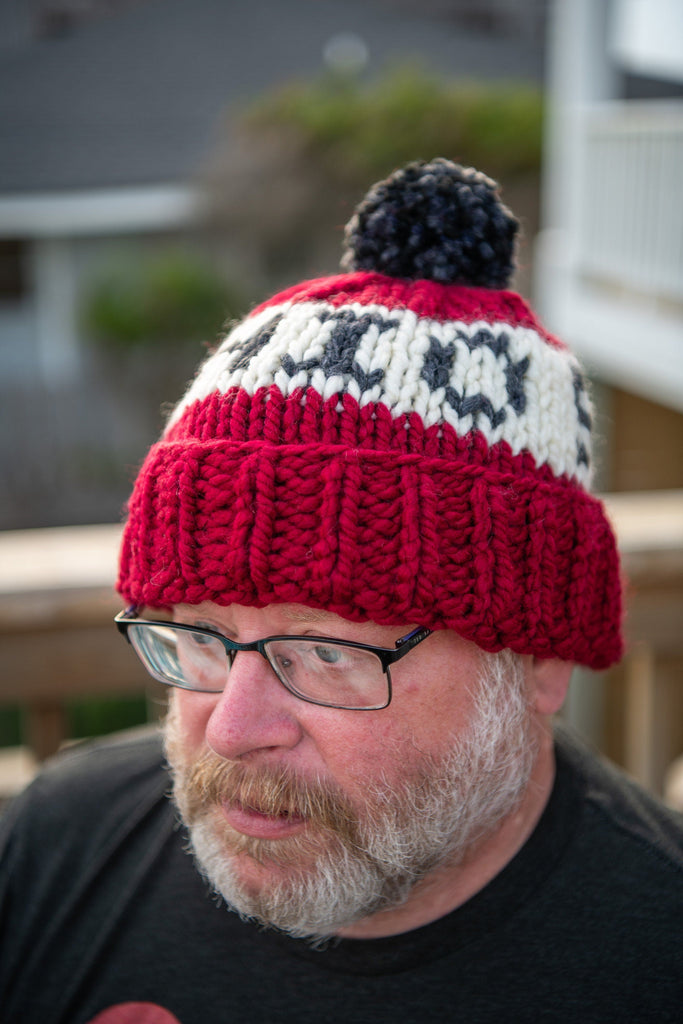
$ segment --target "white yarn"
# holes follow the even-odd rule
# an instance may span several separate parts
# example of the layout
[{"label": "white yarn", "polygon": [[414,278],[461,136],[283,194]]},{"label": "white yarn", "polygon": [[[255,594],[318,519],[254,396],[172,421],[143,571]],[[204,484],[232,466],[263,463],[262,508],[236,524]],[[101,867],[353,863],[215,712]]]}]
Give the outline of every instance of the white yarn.
[{"label": "white yarn", "polygon": [[[569,351],[551,345],[532,328],[475,322],[471,324],[421,319],[412,311],[356,303],[336,308],[326,302],[287,303],[267,308],[239,324],[207,360],[169,420],[170,428],[193,402],[206,399],[211,393],[241,386],[252,396],[258,389],[277,385],[284,395],[291,395],[295,389],[312,387],[326,400],[346,391],[362,405],[379,401],[387,406],[395,418],[415,411],[427,427],[448,422],[460,437],[474,429],[481,432],[490,446],[505,440],[516,455],[529,450],[537,465],[548,464],[556,476],[567,474],[587,486],[591,470],[579,456],[582,451],[590,453],[590,431],[579,417],[575,385],[578,363]],[[334,315],[378,316],[389,323],[385,330],[372,322],[357,343],[353,366],[361,380],[370,378],[374,371],[382,371],[382,380],[364,388],[351,373],[328,373],[320,366],[299,368],[292,376],[282,365],[285,356],[289,367],[322,360],[335,328]],[[433,344],[452,354],[449,385],[458,401],[482,397],[503,420],[495,425],[482,407],[465,413],[452,404],[447,386],[430,387],[422,372]],[[519,364],[528,359],[523,378],[524,409],[519,412],[509,400],[507,365]],[[482,330],[497,343],[507,340],[506,353],[485,344],[467,344]],[[276,326],[261,348],[248,356],[250,344],[278,318]],[[580,395],[581,409],[590,416],[590,402],[585,392]]]}]

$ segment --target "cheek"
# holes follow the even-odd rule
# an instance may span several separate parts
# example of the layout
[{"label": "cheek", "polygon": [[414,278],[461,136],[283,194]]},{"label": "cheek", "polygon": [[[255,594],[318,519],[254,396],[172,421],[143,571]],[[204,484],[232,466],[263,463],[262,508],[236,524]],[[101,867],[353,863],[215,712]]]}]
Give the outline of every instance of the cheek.
[{"label": "cheek", "polygon": [[396,681],[392,704],[397,720],[395,725],[410,749],[426,753],[439,754],[449,747],[451,738],[468,731],[475,711],[476,697],[482,667],[480,654],[472,644],[472,649],[457,650],[458,658],[446,659],[442,656],[425,659],[417,672],[407,673]]},{"label": "cheek", "polygon": [[[323,732],[319,730],[315,735],[316,746],[328,777],[333,780],[355,800],[363,802],[369,788],[383,779],[396,782],[412,774],[421,763],[425,754],[435,753],[433,738],[425,736],[410,716],[388,713],[390,709],[373,712],[346,712],[347,718]],[[349,718],[355,714],[363,718]]]},{"label": "cheek", "polygon": [[174,721],[177,738],[186,754],[198,752],[204,747],[206,727],[217,702],[218,696],[211,694],[192,693],[178,689],[174,689],[171,695],[170,706],[170,714]]},{"label": "cheek", "polygon": [[416,672],[407,664],[393,674],[393,700],[386,709],[372,712],[335,712],[335,718],[323,732],[319,730],[315,734],[326,764],[333,768],[335,775],[353,780],[353,785],[363,789],[363,779],[375,779],[381,771],[389,778],[396,778],[415,769],[425,757],[440,757],[452,747],[452,738],[467,731],[473,717],[478,673],[481,667],[476,648],[471,656],[459,659],[457,673],[451,668],[445,679],[443,659],[425,659]]}]

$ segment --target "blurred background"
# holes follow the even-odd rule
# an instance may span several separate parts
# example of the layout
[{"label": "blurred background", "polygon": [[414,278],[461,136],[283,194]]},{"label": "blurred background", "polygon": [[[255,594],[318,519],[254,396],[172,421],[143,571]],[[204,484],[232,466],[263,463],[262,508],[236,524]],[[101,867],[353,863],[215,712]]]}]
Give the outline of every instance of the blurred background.
[{"label": "blurred background", "polygon": [[677,766],[683,747],[683,7],[675,0],[249,0],[5,0],[0,7],[0,799],[10,794],[64,741],[141,724],[159,715],[163,702],[110,622],[119,605],[112,591],[120,523],[134,473],[199,360],[227,322],[282,285],[337,270],[343,226],[368,185],[408,160],[442,155],[479,167],[503,183],[503,198],[523,222],[516,288],[532,300],[548,327],[572,344],[590,372],[597,411],[598,486],[613,516],[628,577],[628,655],[621,668],[602,675],[576,672],[565,715],[585,736],[654,791],[683,804]]}]

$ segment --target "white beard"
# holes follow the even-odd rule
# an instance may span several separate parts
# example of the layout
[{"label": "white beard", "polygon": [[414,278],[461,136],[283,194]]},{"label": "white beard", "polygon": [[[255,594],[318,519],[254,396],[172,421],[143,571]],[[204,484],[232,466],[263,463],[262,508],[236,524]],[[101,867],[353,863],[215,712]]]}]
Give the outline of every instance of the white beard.
[{"label": "white beard", "polygon": [[[415,885],[441,865],[457,865],[474,844],[489,836],[518,805],[527,788],[538,748],[531,733],[522,660],[506,651],[496,655],[484,655],[482,672],[476,688],[474,716],[465,736],[454,738],[451,750],[440,759],[424,755],[402,780],[380,775],[374,782],[366,783],[363,807],[341,806],[333,823],[300,837],[277,841],[277,856],[272,843],[243,836],[229,828],[215,800],[207,798],[199,785],[190,778],[193,765],[184,764],[173,714],[169,716],[166,733],[167,755],[174,779],[174,798],[190,834],[192,849],[200,869],[214,888],[238,914],[295,935],[319,941],[361,919],[405,902]],[[245,853],[260,863],[278,867],[256,892],[244,883],[239,865]],[[219,772],[228,763],[209,753],[209,771]]]}]

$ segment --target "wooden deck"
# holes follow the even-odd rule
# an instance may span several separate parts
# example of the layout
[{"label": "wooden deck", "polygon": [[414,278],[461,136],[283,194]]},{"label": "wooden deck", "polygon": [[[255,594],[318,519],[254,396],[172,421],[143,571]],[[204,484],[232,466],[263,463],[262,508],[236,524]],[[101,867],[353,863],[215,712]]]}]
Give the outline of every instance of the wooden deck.
[{"label": "wooden deck", "polygon": [[[69,698],[151,693],[158,698],[165,691],[148,677],[111,622],[121,605],[113,589],[121,528],[117,524],[0,533],[0,704],[22,706],[26,711],[25,764],[37,762],[55,751],[66,738],[64,703]],[[617,533],[629,585],[627,629],[629,652],[622,667],[598,681],[604,692],[604,715],[599,727],[598,744],[652,790],[660,793],[667,769],[683,749],[683,491],[612,495],[605,499]]]}]

